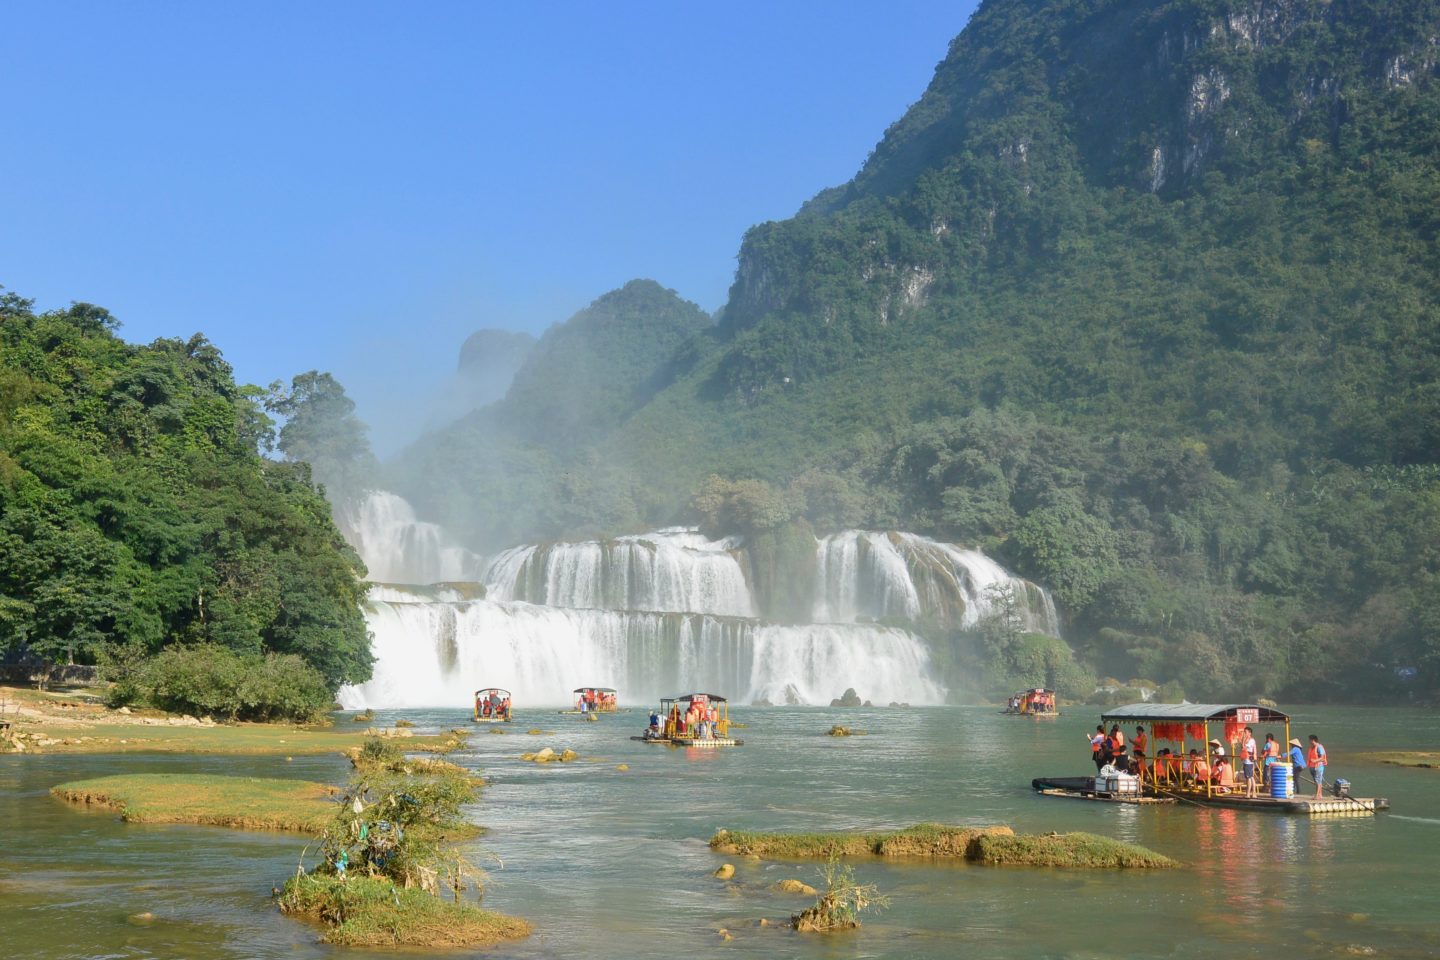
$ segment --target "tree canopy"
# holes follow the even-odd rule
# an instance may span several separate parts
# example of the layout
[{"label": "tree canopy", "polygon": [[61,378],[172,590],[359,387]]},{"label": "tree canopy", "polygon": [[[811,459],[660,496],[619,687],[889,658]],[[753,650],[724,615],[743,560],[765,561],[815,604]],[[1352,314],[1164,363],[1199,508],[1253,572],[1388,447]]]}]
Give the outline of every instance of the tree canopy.
[{"label": "tree canopy", "polygon": [[257,402],[259,390],[237,386],[219,350],[201,335],[132,346],[116,336],[117,322],[105,310],[85,303],[42,314],[16,294],[0,292],[0,652],[23,647],[50,659],[89,662],[108,657],[152,654],[170,645],[209,643],[245,656],[293,653],[318,672],[331,689],[370,677],[371,655],[362,613],[364,567],[331,523],[329,505],[313,483],[306,463],[266,461],[257,450],[274,427]]}]

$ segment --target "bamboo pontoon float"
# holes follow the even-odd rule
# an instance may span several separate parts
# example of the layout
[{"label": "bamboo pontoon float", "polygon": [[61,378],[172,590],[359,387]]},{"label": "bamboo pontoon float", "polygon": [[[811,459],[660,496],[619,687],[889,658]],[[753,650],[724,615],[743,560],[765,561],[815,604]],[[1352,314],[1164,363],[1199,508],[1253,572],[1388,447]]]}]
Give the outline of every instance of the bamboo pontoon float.
[{"label": "bamboo pontoon float", "polygon": [[[1270,764],[1258,755],[1256,775],[1264,783],[1257,796],[1244,796],[1243,781],[1216,782],[1214,774],[1217,759],[1225,754],[1212,749],[1212,745],[1230,743],[1226,765],[1238,754],[1245,728],[1282,727],[1282,744],[1291,744],[1290,716],[1276,709],[1252,704],[1171,704],[1137,703],[1110,709],[1102,715],[1102,725],[1136,724],[1148,727],[1147,742],[1179,744],[1168,756],[1144,756],[1137,777],[1036,778],[1031,785],[1041,795],[1136,803],[1149,799],[1210,806],[1305,815],[1370,815],[1390,807],[1387,798],[1350,797],[1347,782],[1336,780],[1330,795],[1303,797],[1294,795],[1296,776],[1283,753]],[[1195,760],[1187,762],[1187,746],[1196,751]],[[1212,736],[1211,724],[1220,724],[1220,737]],[[1195,775],[1195,761],[1203,761],[1202,775]]]}]

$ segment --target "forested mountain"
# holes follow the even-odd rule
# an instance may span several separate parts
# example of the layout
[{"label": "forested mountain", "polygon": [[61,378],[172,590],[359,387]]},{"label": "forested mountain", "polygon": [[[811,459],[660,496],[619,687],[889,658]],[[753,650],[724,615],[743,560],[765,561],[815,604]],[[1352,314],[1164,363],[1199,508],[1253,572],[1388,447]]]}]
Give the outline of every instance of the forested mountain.
[{"label": "forested mountain", "polygon": [[[167,675],[191,691],[166,694],[165,701],[237,716],[301,715],[330,704],[325,688],[370,677],[369,639],[361,613],[363,566],[333,526],[325,496],[312,484],[308,465],[263,460],[256,448],[271,441],[274,427],[259,403],[260,390],[238,388],[219,351],[202,336],[130,346],[114,334],[115,321],[105,310],[81,303],[63,311],[35,314],[30,302],[0,290],[0,654],[23,648],[50,659],[134,665],[167,646],[226,651],[207,660],[232,666],[242,701],[212,702],[193,696],[198,678]],[[265,654],[295,654],[321,676],[266,659]]]},{"label": "forested mountain", "polygon": [[[721,321],[681,347],[652,391],[632,372],[619,378],[635,403],[603,403],[596,433],[535,391],[488,411],[583,445],[578,457],[553,447],[531,471],[479,473],[466,529],[480,530],[479,511],[507,515],[525,491],[544,502],[545,525],[511,529],[515,539],[679,519],[707,474],[768,482],[775,496],[769,522],[906,527],[987,548],[1056,592],[1071,638],[1099,672],[1180,681],[1191,696],[1383,696],[1440,691],[1440,461],[1440,4],[1432,0],[988,0],[956,40],[921,99],[887,132],[851,183],[821,193],[792,219],[751,229]],[[454,507],[433,496],[427,504],[440,520]]]}]

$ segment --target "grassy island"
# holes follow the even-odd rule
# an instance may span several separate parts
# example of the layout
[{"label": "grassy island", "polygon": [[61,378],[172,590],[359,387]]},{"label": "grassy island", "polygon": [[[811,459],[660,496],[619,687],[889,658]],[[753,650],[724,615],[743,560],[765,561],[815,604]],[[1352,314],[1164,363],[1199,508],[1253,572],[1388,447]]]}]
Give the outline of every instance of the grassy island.
[{"label": "grassy island", "polygon": [[435,948],[483,947],[528,936],[533,931],[528,921],[481,909],[468,901],[450,902],[417,888],[404,888],[387,879],[357,876],[346,879],[311,872],[287,881],[281,905],[287,914],[322,924],[326,929],[325,942],[353,946],[421,946]]},{"label": "grassy island", "polygon": [[1357,759],[1369,760],[1383,764],[1417,768],[1440,768],[1440,751],[1385,751],[1358,755]]},{"label": "grassy island", "polygon": [[1066,867],[1175,867],[1179,863],[1145,848],[1088,833],[1017,835],[1008,826],[970,827],[922,824],[896,831],[815,833],[769,833],[719,830],[710,840],[710,846],[718,852],[776,859],[824,859],[868,856],[955,859],[976,863]]},{"label": "grassy island", "polygon": [[475,799],[483,782],[470,771],[443,760],[406,758],[397,739],[374,737],[349,754],[356,772],[319,832],[319,862],[291,877],[277,897],[280,909],[288,915],[322,924],[326,942],[352,946],[453,948],[482,947],[530,935],[529,922],[480,909],[486,875],[455,846],[455,841],[474,836],[480,831],[462,815],[461,806]]},{"label": "grassy island", "polygon": [[53,787],[50,794],[69,803],[115,810],[126,822],[204,824],[251,830],[284,830],[319,832],[335,814],[337,787],[303,780],[213,775],[163,774],[139,774],[107,777],[63,783]]}]

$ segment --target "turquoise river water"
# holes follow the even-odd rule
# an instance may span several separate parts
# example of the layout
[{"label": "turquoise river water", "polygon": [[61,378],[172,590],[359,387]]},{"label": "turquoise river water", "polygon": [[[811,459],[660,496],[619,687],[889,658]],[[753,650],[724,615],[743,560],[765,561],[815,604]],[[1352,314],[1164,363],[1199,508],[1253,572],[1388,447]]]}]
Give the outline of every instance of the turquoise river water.
[{"label": "turquoise river water", "polygon": [[[744,747],[688,751],[633,742],[645,719],[641,708],[586,723],[550,710],[520,710],[503,737],[482,726],[455,761],[479,770],[490,782],[472,816],[490,830],[476,845],[493,872],[485,905],[532,920],[537,933],[526,941],[477,954],[510,958],[818,958],[908,957],[1029,958],[1437,957],[1440,951],[1440,771],[1361,763],[1354,755],[1381,749],[1434,749],[1440,741],[1440,714],[1408,709],[1294,708],[1296,734],[1319,733],[1332,755],[1331,774],[1351,779],[1357,795],[1389,797],[1393,810],[1374,817],[1319,819],[1180,806],[1131,807],[1037,797],[1028,786],[1036,775],[1083,775],[1090,767],[1085,737],[1099,710],[1077,707],[1051,722],[1001,716],[994,708],[832,709],[736,707]],[[377,956],[318,944],[316,930],[278,915],[269,892],[296,868],[304,838],[199,827],[126,825],[110,814],[80,813],[49,797],[48,788],[64,780],[129,772],[195,771],[344,781],[349,764],[338,756],[283,758],[52,755],[0,757],[0,942],[9,958],[332,958]],[[753,863],[712,853],[705,843],[716,829],[819,830],[898,827],[925,821],[965,824],[1006,823],[1023,832],[1085,830],[1139,843],[1184,862],[1174,871],[1041,870],[924,862],[856,861],[854,872],[890,898],[890,907],[853,932],[825,936],[793,933],[782,922],[808,900],[769,889],[787,876],[817,883],[815,863]],[[377,724],[407,716],[422,731],[462,725],[463,710],[379,713]],[[579,762],[538,766],[517,758],[544,745],[575,749]],[[869,735],[836,740],[823,734],[838,721]],[[738,870],[728,883],[711,875],[727,858]],[[143,911],[156,919],[141,926],[127,918]]]}]

